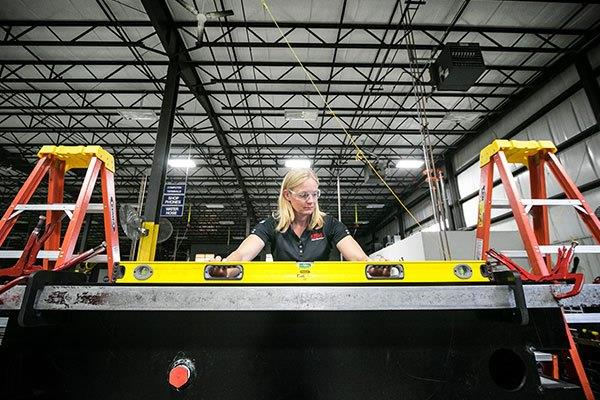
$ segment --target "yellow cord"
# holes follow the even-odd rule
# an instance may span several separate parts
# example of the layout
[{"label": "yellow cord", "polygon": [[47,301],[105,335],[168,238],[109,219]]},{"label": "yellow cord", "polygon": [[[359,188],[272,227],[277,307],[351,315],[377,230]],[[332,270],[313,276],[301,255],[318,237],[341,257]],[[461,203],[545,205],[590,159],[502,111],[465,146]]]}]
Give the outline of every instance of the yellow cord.
[{"label": "yellow cord", "polygon": [[274,16],[268,6],[265,0],[260,0],[263,6],[269,15],[296,60],[308,78],[318,94],[323,101],[329,112],[337,122],[348,138],[351,143],[356,149],[356,158],[365,162],[373,172],[389,190],[398,202],[416,223],[421,228],[421,224],[399,198],[398,196],[364,154],[364,153],[356,143],[353,137],[346,129],[340,119],[331,108],[329,104],[317,86],[292,47],[284,33],[278,24]]}]

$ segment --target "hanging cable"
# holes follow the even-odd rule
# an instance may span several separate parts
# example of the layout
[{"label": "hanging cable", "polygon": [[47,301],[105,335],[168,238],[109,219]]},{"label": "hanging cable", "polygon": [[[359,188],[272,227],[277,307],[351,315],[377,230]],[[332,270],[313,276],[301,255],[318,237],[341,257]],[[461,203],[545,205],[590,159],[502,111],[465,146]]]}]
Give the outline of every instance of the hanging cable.
[{"label": "hanging cable", "polygon": [[356,151],[356,158],[366,163],[373,172],[387,188],[401,206],[406,211],[420,228],[421,224],[400,199],[393,189],[389,185],[359,147],[351,134],[347,130],[340,118],[336,114],[315,83],[311,75],[305,67],[288,40],[285,34],[278,24],[267,3],[266,0],[260,0],[263,7],[266,11],[277,28],[282,38],[286,43],[292,54],[318,94],[330,114],[336,121]]},{"label": "hanging cable", "polygon": [[400,5],[400,9],[402,17],[401,22],[405,32],[406,42],[414,94],[418,112],[423,152],[425,164],[425,170],[426,178],[429,188],[433,217],[439,228],[438,234],[443,255],[446,260],[451,259],[450,247],[447,236],[447,218],[445,205],[445,201],[443,197],[444,191],[441,184],[443,177],[442,173],[436,169],[434,153],[429,132],[429,124],[426,111],[427,94],[421,78],[421,71],[417,63],[417,59],[414,36],[411,26],[415,15],[421,3],[417,3],[415,8],[410,8],[411,4],[407,4],[406,13],[402,10],[402,5]]}]

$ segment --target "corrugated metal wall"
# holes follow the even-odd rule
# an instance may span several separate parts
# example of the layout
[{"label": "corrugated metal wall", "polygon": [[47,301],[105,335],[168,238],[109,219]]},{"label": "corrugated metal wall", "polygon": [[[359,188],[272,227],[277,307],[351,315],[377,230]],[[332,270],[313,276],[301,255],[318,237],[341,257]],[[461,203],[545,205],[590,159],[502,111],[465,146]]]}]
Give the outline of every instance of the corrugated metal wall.
[{"label": "corrugated metal wall", "polygon": [[[572,94],[530,123],[514,135],[510,139],[525,140],[551,140],[558,146],[562,144],[558,157],[575,183],[590,189],[583,193],[593,208],[600,206],[600,189],[597,184],[600,180],[600,136],[594,114],[584,90],[573,90],[580,80],[575,66],[570,66],[540,89],[523,104],[489,127],[485,133],[475,138],[454,154],[452,158],[455,170],[459,172],[457,178],[460,201],[467,228],[472,230],[476,224],[480,169],[477,162],[480,150],[495,139],[504,137],[569,90]],[[583,244],[594,244],[589,233],[572,208],[568,207],[549,207],[552,243],[570,243],[573,239]],[[585,273],[588,280],[600,275],[600,255],[581,255],[581,270]],[[505,215],[506,219],[493,225],[492,230],[517,230],[514,221],[503,209],[496,209],[491,211],[493,217]],[[419,221],[428,220],[432,214],[430,201],[427,199],[413,207],[411,211]],[[523,198],[530,198],[528,172],[524,171],[516,176],[517,184]],[[600,66],[600,45],[587,54],[592,68]],[[562,191],[547,170],[547,183],[549,197]],[[414,221],[408,214],[404,212],[403,217],[404,226],[413,230],[419,230]],[[502,187],[496,187],[493,193],[494,199],[502,199],[506,197]],[[424,223],[422,229],[432,223]],[[383,230],[389,230],[387,225]],[[397,231],[397,222],[394,227]]]}]

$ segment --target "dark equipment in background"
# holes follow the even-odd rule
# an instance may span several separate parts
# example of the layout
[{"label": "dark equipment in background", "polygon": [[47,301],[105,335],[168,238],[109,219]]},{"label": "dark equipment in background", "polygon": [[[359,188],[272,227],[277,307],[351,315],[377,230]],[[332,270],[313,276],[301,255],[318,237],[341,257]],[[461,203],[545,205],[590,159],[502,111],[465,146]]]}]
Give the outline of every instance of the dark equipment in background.
[{"label": "dark equipment in background", "polygon": [[478,43],[446,43],[443,48],[437,59],[430,68],[431,81],[434,87],[439,91],[467,91],[477,80],[485,70],[485,66],[480,47]]}]

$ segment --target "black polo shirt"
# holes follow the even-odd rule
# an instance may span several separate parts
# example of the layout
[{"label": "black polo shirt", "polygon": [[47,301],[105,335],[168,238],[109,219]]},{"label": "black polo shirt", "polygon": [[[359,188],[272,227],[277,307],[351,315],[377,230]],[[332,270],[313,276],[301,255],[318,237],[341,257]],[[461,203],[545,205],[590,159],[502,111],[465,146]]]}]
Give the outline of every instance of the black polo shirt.
[{"label": "black polo shirt", "polygon": [[345,225],[333,217],[325,214],[323,227],[312,230],[307,228],[299,238],[290,227],[283,233],[276,230],[277,222],[276,218],[270,217],[262,221],[253,228],[251,233],[257,235],[264,242],[266,247],[270,244],[271,253],[274,261],[304,261],[308,262],[317,261],[325,261],[329,260],[330,251],[339,241],[350,234]]}]

